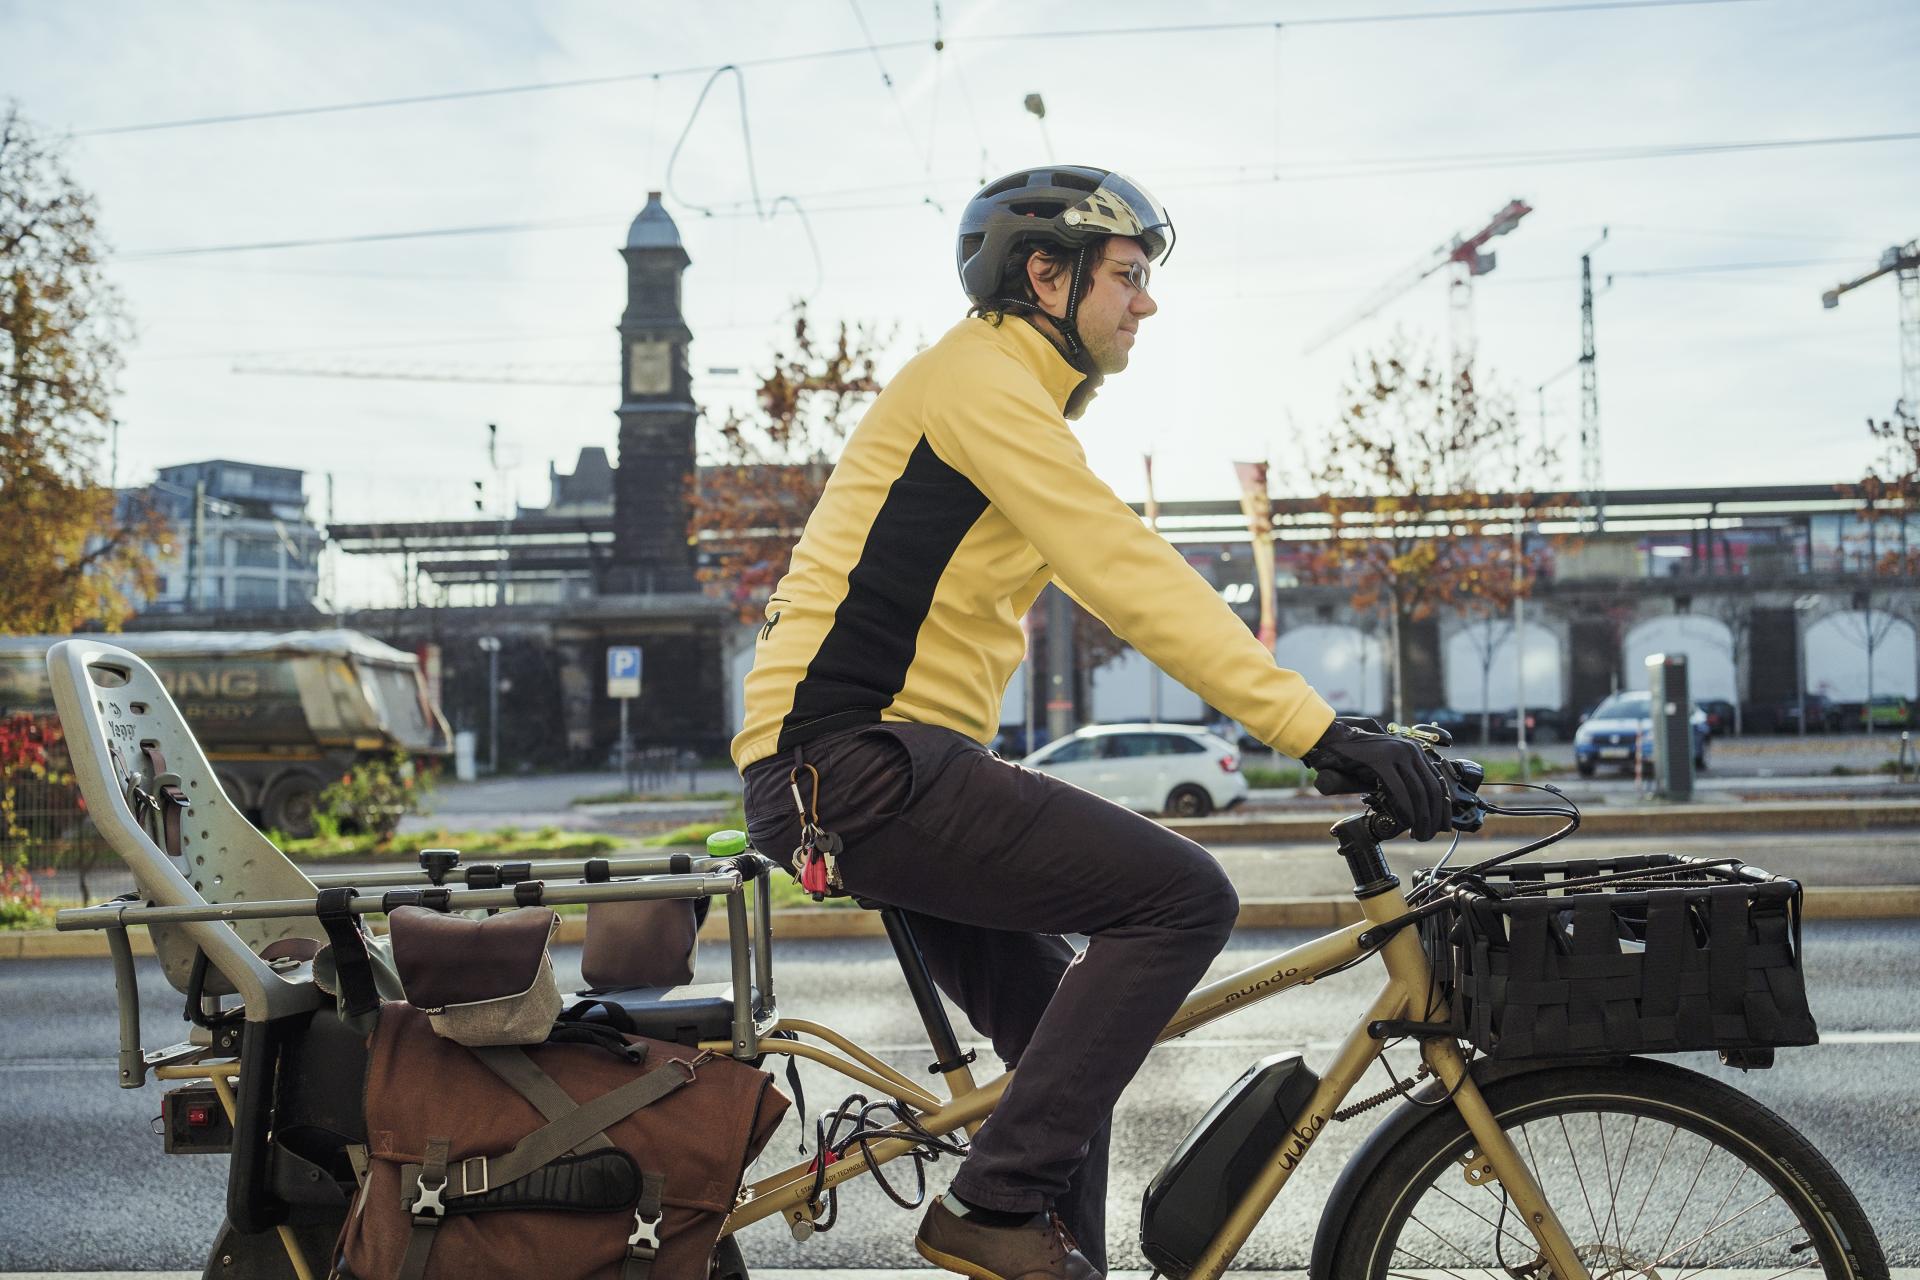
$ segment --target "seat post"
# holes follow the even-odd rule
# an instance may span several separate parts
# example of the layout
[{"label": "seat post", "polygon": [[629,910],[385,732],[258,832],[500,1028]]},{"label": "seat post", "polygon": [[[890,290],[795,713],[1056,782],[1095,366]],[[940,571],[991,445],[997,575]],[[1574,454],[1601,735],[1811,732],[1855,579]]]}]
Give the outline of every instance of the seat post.
[{"label": "seat post", "polygon": [[937,1059],[929,1069],[945,1076],[961,1069],[973,1060],[973,1053],[962,1053],[952,1026],[905,913],[897,907],[881,906],[878,911]]}]

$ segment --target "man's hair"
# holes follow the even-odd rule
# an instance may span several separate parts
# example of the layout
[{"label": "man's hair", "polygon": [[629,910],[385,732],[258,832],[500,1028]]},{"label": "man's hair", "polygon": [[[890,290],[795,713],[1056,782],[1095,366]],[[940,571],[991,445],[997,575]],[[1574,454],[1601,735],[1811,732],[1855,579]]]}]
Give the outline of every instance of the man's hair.
[{"label": "man's hair", "polygon": [[[995,298],[969,308],[968,315],[981,317],[996,325],[1004,318],[1005,310],[998,304],[1002,299],[1038,308],[1038,300],[1029,277],[1027,266],[1029,259],[1039,256],[1038,273],[1041,279],[1051,285],[1072,271],[1073,250],[1030,240],[1014,245],[1009,251],[1000,276],[1000,285]],[[1110,237],[1101,237],[1088,242],[1087,249],[1090,261],[1097,264]],[[1093,286],[1095,272],[1090,268],[1082,282],[1079,297],[1082,301]]]}]

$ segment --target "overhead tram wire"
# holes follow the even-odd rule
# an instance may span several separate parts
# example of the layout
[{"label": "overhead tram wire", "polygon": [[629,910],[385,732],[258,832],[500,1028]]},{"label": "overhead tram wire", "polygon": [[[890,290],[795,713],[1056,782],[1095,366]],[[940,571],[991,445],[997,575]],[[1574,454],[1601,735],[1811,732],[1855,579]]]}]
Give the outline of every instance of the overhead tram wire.
[{"label": "overhead tram wire", "polygon": [[[748,69],[917,48],[920,40],[899,41],[730,60],[724,64],[706,64],[479,88],[113,125],[73,131],[77,138],[113,136],[424,105],[505,96],[596,87],[659,78],[711,74],[724,65]],[[1099,38],[1241,31],[1278,25],[1312,27],[1560,15],[1564,14],[1710,6],[1757,3],[1761,0],[1588,0],[1578,3],[1425,11],[1404,11],[1305,18],[1048,31],[983,33],[962,39],[998,43],[1069,38]]]},{"label": "overhead tram wire", "polygon": [[[1238,187],[1325,181],[1525,165],[1570,165],[1718,154],[1920,141],[1920,130],[1813,138],[1760,139],[1726,143],[1657,144],[1632,148],[1604,148],[1550,152],[1482,153],[1408,165],[1398,160],[1379,160],[1380,167],[1349,167],[1336,171],[1284,172],[1277,180],[1263,172],[1188,182],[1189,187]],[[180,247],[114,254],[116,260],[133,261],[239,252],[361,244],[455,236],[517,233],[600,225],[623,214],[602,215],[296,239]],[[761,201],[750,169],[753,199],[700,206],[675,193],[675,198],[708,218],[751,217],[764,221],[783,203],[792,203],[813,243],[810,216],[888,211],[917,207],[921,201],[881,200],[822,205],[816,201],[838,195],[921,188],[920,182],[888,184],[806,195],[810,207],[803,209],[798,196],[779,196],[769,205]],[[684,130],[674,149],[676,156],[688,132]],[[1219,173],[1219,166],[1208,166],[1196,172]]]},{"label": "overhead tram wire", "polygon": [[1246,20],[1225,22],[1165,24],[1144,27],[1092,28],[1020,33],[983,33],[970,36],[970,40],[1003,42],[1025,40],[1183,34],[1207,34],[1264,29],[1268,27],[1310,27],[1362,25],[1506,17],[1547,16],[1586,12],[1693,7],[1756,3],[1762,0],[1587,0],[1589,2],[1451,10],[1408,11],[1287,19]]},{"label": "overhead tram wire", "polygon": [[[932,159],[930,138],[927,147],[922,149],[893,79],[875,42],[870,28],[857,0],[847,1],[873,55],[873,60],[913,150],[919,153],[918,157],[923,163],[923,170],[930,179]],[[944,212],[940,204],[933,198],[930,188],[924,197],[924,203],[940,212]]]},{"label": "overhead tram wire", "polygon": [[[187,118],[164,121],[134,123],[74,131],[73,137],[98,137],[331,114],[594,87],[653,79],[710,74],[719,69],[713,63],[699,65],[461,90]],[[752,68],[862,55],[870,52],[869,46],[846,47],[734,60],[725,65]],[[880,47],[887,50],[915,47],[920,41],[896,41]]]},{"label": "overhead tram wire", "polygon": [[814,287],[805,297],[818,293],[824,284],[824,261],[806,209],[795,196],[782,194],[763,206],[758,184],[757,170],[753,154],[744,73],[738,65],[728,64],[714,70],[702,88],[684,126],[669,155],[662,186],[680,203],[706,217],[715,217],[713,210],[686,199],[673,185],[673,171],[682,149],[697,119],[708,94],[721,75],[728,71],[734,72],[738,94],[740,123],[754,218],[762,222],[770,222],[783,204],[791,207],[799,220],[810,247],[816,272]]}]

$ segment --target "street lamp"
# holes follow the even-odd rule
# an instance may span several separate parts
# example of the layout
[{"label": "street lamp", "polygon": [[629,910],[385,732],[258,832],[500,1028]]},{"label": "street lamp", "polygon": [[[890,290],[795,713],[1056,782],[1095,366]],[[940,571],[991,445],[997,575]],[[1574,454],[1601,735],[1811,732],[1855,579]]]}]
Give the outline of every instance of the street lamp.
[{"label": "street lamp", "polygon": [[483,634],[480,638],[480,650],[486,654],[486,772],[499,774],[499,636]]}]

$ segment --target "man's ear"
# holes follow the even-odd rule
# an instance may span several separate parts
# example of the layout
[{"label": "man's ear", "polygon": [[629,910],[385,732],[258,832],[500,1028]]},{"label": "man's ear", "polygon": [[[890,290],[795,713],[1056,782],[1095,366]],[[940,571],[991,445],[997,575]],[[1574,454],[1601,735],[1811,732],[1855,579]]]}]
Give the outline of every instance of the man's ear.
[{"label": "man's ear", "polygon": [[1037,252],[1029,255],[1026,262],[1026,270],[1029,285],[1039,307],[1050,316],[1064,316],[1067,291],[1071,286],[1071,272],[1058,272],[1050,282],[1044,278],[1044,258]]}]

